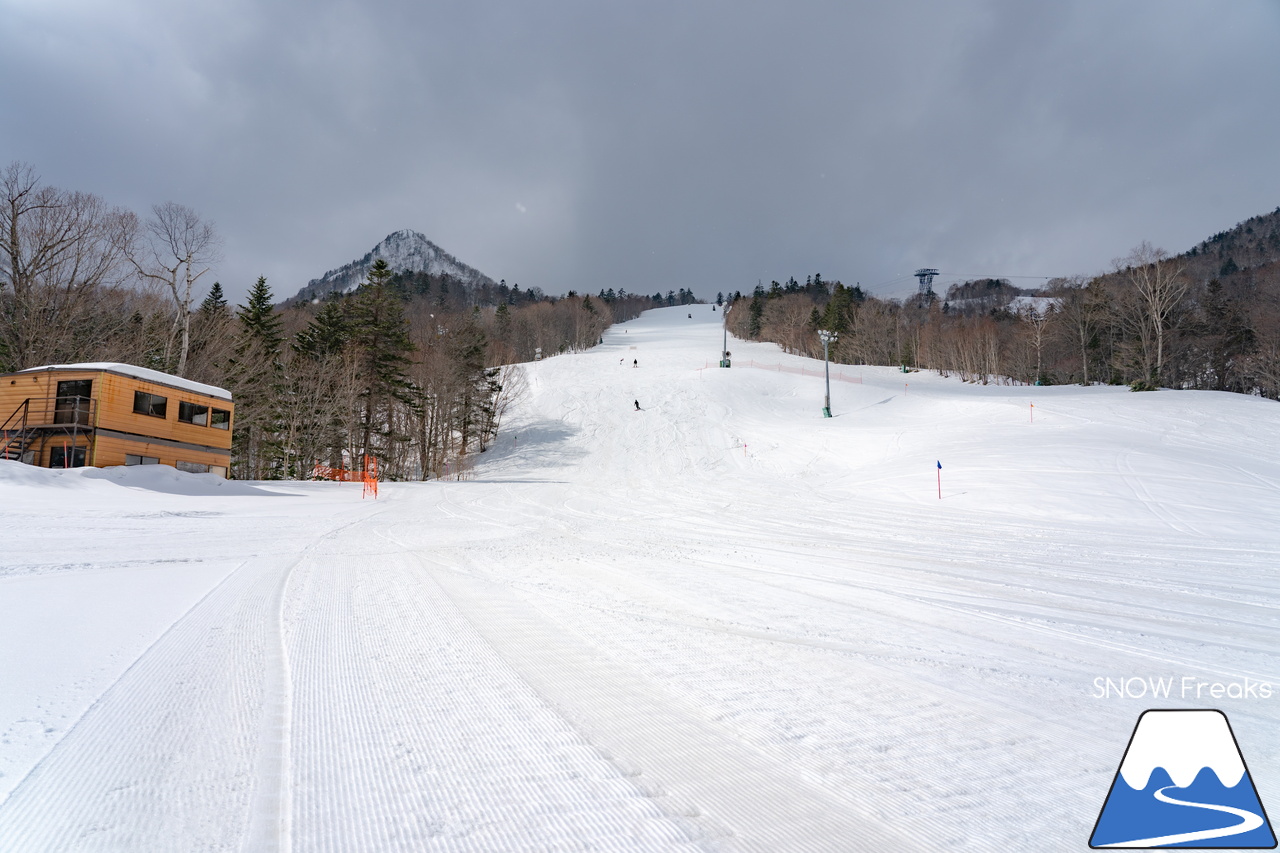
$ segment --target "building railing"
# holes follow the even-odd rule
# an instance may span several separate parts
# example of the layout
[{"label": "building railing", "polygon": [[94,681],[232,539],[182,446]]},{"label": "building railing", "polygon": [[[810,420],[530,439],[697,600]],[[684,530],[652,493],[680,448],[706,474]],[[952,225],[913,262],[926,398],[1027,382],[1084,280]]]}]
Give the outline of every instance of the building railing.
[{"label": "building railing", "polygon": [[55,433],[70,436],[72,445],[78,444],[78,435],[82,432],[92,435],[97,399],[78,396],[63,396],[44,398],[26,398],[0,425],[0,459],[28,461],[28,449],[35,445],[33,452],[38,451],[43,438]]},{"label": "building railing", "polygon": [[97,403],[96,398],[77,396],[61,396],[63,397],[28,398],[18,409],[25,407],[25,428],[65,427],[65,428],[93,426]]}]

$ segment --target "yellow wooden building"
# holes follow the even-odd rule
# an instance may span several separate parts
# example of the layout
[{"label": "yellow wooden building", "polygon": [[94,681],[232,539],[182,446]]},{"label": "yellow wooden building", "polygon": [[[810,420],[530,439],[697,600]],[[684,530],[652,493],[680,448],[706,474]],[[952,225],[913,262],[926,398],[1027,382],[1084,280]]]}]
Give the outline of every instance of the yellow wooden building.
[{"label": "yellow wooden building", "polygon": [[0,376],[0,457],[42,467],[65,467],[163,464],[194,473],[213,473],[226,477],[230,462],[231,432],[234,407],[229,391],[153,370],[117,363],[86,363],[33,368]]}]

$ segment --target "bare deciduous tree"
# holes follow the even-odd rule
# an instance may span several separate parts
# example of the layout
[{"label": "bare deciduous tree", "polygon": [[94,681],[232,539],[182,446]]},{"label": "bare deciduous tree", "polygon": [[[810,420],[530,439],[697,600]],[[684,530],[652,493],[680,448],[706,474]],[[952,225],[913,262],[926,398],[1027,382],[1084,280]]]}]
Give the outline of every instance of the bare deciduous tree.
[{"label": "bare deciduous tree", "polygon": [[1035,370],[1034,381],[1039,384],[1043,379],[1043,352],[1047,333],[1056,317],[1056,306],[1051,302],[1041,304],[1033,302],[1026,305],[1018,310],[1017,314],[1026,327],[1028,340],[1035,353]]},{"label": "bare deciduous tree", "polygon": [[110,207],[96,195],[43,186],[31,166],[15,162],[0,172],[0,310],[0,367],[27,368],[73,356],[80,351],[88,316],[92,314],[99,287],[118,283],[122,278],[122,254],[134,221],[133,213]]},{"label": "bare deciduous tree", "polygon": [[1188,289],[1189,283],[1182,274],[1184,268],[1170,261],[1166,252],[1144,241],[1126,257],[1116,262],[1117,271],[1123,271],[1135,299],[1142,328],[1139,335],[1143,350],[1143,362],[1152,382],[1159,384],[1163,371],[1166,337],[1170,321]]},{"label": "bare deciduous tree", "polygon": [[1100,328],[1106,309],[1106,296],[1102,285],[1099,281],[1086,282],[1081,276],[1061,280],[1054,292],[1058,299],[1058,310],[1061,321],[1059,328],[1063,336],[1079,354],[1082,372],[1080,385],[1090,385],[1090,352]]},{"label": "bare deciduous tree", "polygon": [[152,206],[153,216],[143,225],[144,239],[130,243],[135,250],[129,252],[129,257],[138,275],[144,280],[156,283],[167,289],[175,303],[175,318],[171,338],[178,348],[175,372],[184,377],[190,343],[191,307],[194,297],[193,284],[220,260],[220,241],[213,223],[204,221],[192,208],[172,202]]},{"label": "bare deciduous tree", "polygon": [[496,437],[503,418],[512,406],[524,400],[529,392],[529,384],[526,372],[522,365],[512,364],[500,368],[497,380],[498,390],[493,400],[486,429],[487,434],[491,437]]}]

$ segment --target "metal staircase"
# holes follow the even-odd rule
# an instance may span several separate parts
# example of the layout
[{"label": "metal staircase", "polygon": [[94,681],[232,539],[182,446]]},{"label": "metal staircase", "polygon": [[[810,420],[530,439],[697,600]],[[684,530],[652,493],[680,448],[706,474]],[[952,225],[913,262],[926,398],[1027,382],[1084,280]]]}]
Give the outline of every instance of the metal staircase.
[{"label": "metal staircase", "polygon": [[0,459],[12,461],[31,461],[25,456],[29,451],[41,449],[46,439],[57,436],[69,437],[71,448],[79,445],[79,436],[85,435],[91,443],[95,434],[93,412],[97,401],[92,398],[72,396],[68,397],[32,398],[25,399],[0,426]]},{"label": "metal staircase", "polygon": [[21,461],[24,453],[37,437],[37,431],[28,426],[31,400],[29,397],[16,409],[0,427],[0,460]]}]

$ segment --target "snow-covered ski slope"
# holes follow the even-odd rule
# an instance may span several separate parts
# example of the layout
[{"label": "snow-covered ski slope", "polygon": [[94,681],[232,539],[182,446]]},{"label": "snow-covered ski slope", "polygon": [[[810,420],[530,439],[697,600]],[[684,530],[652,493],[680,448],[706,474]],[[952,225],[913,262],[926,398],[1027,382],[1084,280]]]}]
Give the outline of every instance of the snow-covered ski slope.
[{"label": "snow-covered ski slope", "polygon": [[[863,382],[832,381],[833,419],[822,418],[822,378],[748,366],[817,367],[768,345],[731,340],[734,368],[717,369],[721,314],[695,306],[658,310],[608,331],[603,346],[528,366],[530,390],[468,481],[383,485],[378,501],[362,500],[359,484],[238,484],[159,469],[51,472],[0,462],[0,850],[587,851],[1062,851],[1084,849],[1139,712],[1152,707],[1218,707],[1228,714],[1263,803],[1280,811],[1280,461],[1280,406],[1231,394],[986,386],[886,368],[840,368]],[[1175,678],[1169,698],[1095,698],[1095,679]],[[1246,684],[1254,696],[1213,698],[1196,683]]]}]

